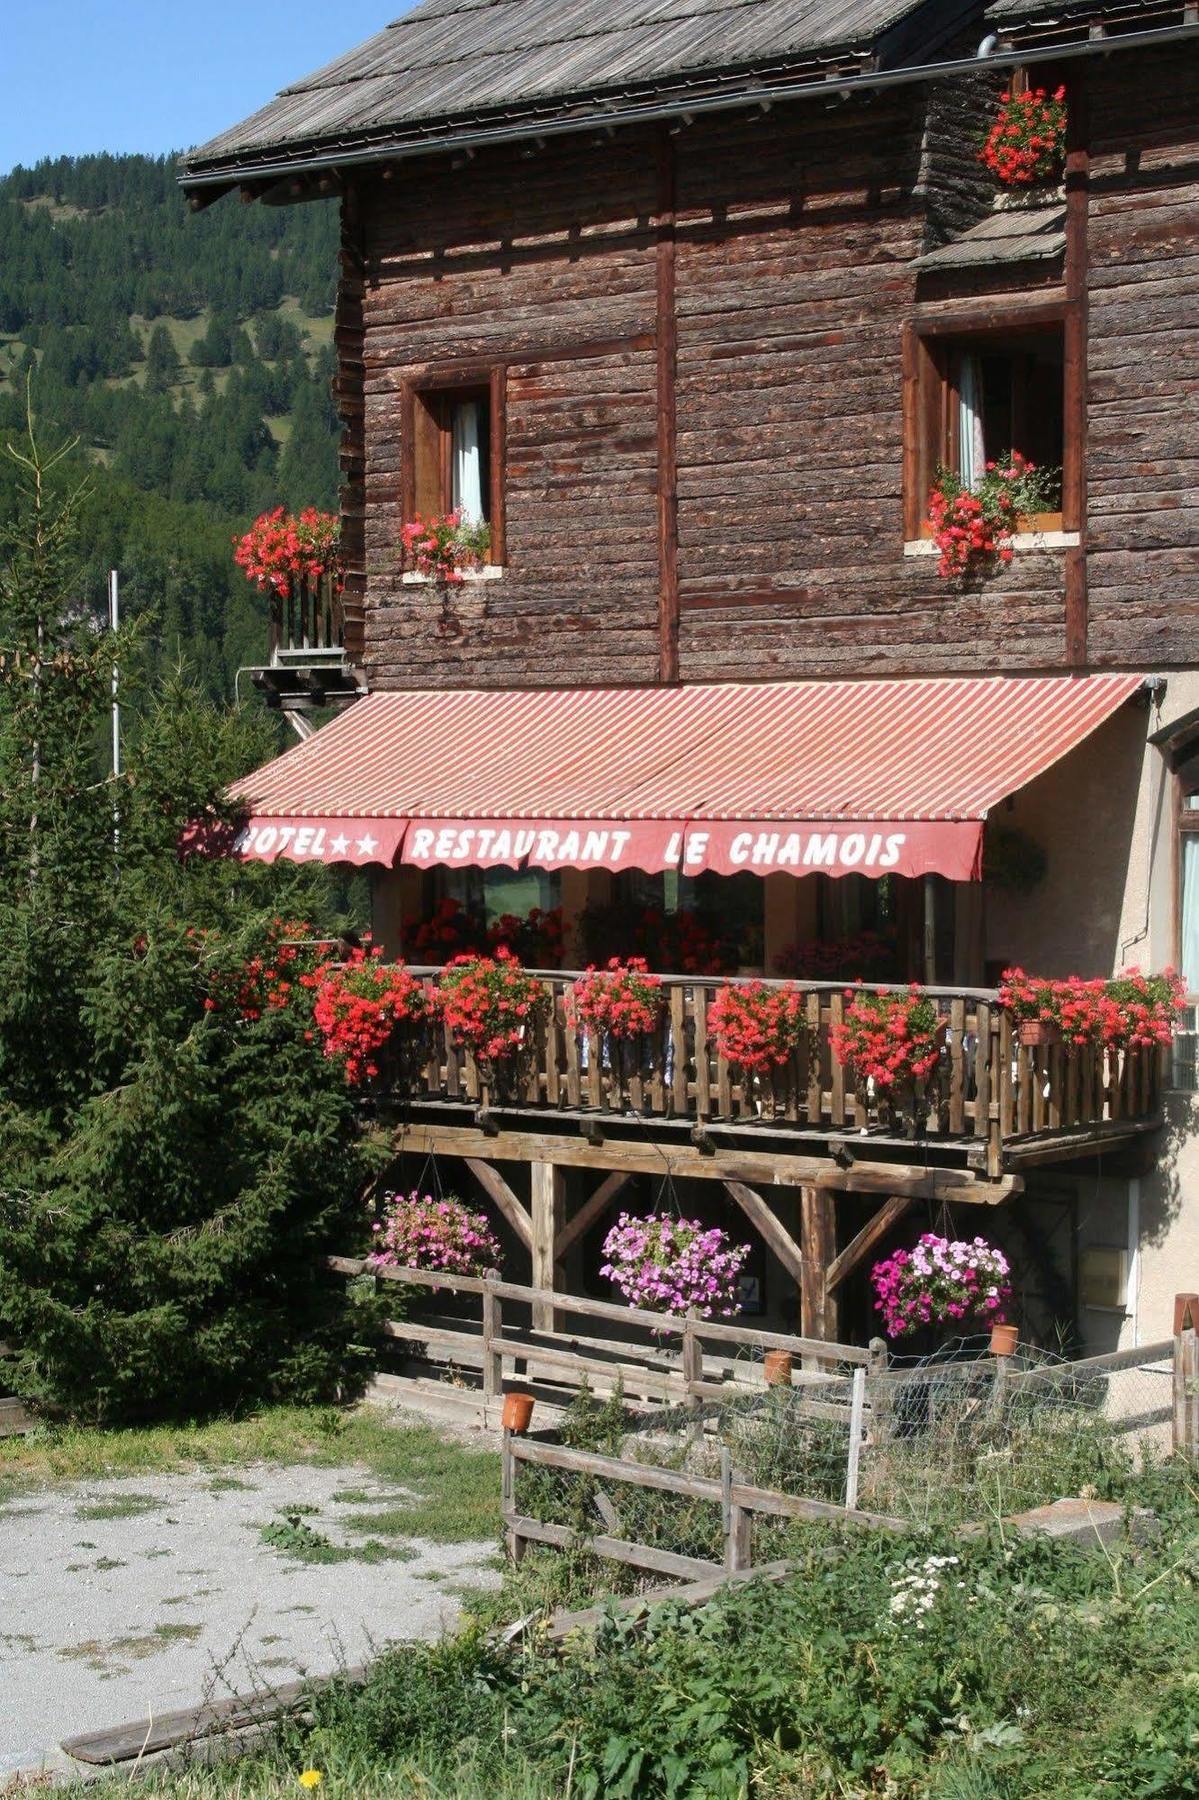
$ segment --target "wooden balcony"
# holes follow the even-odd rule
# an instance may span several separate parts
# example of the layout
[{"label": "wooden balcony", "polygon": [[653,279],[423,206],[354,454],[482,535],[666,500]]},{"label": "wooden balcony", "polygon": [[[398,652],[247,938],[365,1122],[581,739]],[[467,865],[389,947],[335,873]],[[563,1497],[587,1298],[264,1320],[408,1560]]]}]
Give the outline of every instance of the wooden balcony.
[{"label": "wooden balcony", "polygon": [[333,581],[327,576],[318,582],[296,581],[286,596],[271,593],[268,626],[268,663],[251,671],[254,683],[264,694],[269,705],[295,714],[356,698],[360,689],[344,650],[344,613],[342,597]]},{"label": "wooden balcony", "polygon": [[775,1153],[780,1164],[774,1179],[788,1179],[785,1166],[818,1157],[860,1174],[844,1186],[886,1187],[888,1165],[969,1171],[974,1181],[1013,1184],[1022,1167],[1120,1149],[1159,1125],[1164,1052],[1154,1049],[1123,1051],[1059,1045],[1043,1048],[1023,1047],[994,990],[925,988],[945,1023],[943,1049],[922,1122],[897,1115],[879,1095],[860,1092],[830,1052],[830,1033],[846,1005],[844,984],[804,984],[808,1027],[791,1063],[771,1077],[745,1076],[715,1050],[706,1021],[722,978],[663,977],[668,1004],[661,1031],[634,1042],[608,1044],[599,1055],[566,1025],[564,1002],[572,974],[542,972],[553,1005],[525,1055],[501,1086],[488,1085],[472,1056],[455,1048],[440,1025],[409,1043],[384,1080],[384,1104],[397,1106],[408,1128],[426,1148],[450,1151],[469,1125],[476,1155],[488,1134],[532,1134],[546,1159],[605,1165],[605,1157],[563,1152],[571,1137],[628,1148],[618,1166],[664,1166],[663,1152],[672,1142],[686,1147],[688,1160],[726,1150]]}]

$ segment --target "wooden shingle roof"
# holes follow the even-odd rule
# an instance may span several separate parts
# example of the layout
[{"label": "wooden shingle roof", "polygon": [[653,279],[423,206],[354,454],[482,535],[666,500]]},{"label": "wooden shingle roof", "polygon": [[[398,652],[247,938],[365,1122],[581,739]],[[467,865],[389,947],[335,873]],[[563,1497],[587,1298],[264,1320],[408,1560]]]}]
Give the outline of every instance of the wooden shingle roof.
[{"label": "wooden shingle roof", "polygon": [[472,125],[529,127],[609,116],[615,120],[640,103],[752,91],[756,85],[831,72],[856,72],[928,52],[980,9],[979,0],[427,0],[342,58],[287,88],[258,113],[185,156],[182,179],[188,185],[302,165],[316,150],[392,153],[432,141],[449,146]]}]

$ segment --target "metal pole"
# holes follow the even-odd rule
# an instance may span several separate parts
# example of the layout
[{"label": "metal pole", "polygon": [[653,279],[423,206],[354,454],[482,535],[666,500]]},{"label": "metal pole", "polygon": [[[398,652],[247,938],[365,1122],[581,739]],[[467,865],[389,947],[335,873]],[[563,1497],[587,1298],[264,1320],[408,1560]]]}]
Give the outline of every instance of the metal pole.
[{"label": "metal pole", "polygon": [[[121,772],[119,681],[119,668],[114,658],[111,679],[112,772],[114,781],[114,802],[113,809],[114,831],[114,851],[119,847],[119,806],[116,795],[116,782]],[[110,630],[115,637],[119,626],[119,573],[114,569],[109,572],[108,594]]]}]

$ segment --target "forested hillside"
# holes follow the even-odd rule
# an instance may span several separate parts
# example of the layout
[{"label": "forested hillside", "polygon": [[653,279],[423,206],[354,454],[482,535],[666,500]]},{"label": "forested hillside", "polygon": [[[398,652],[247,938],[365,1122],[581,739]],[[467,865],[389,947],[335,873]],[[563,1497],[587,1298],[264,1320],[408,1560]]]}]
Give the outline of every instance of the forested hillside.
[{"label": "forested hillside", "polygon": [[[239,205],[235,198],[190,215],[175,182],[173,157],[97,156],[46,161],[0,178],[0,437],[23,430],[27,380],[45,437],[76,436],[93,469],[84,518],[87,561],[80,598],[101,606],[106,569],[119,567],[129,610],[156,609],[158,657],[188,662],[212,695],[231,695],[235,670],[263,654],[262,603],[231,564],[231,535],[268,504],[336,504],[337,428],[331,402],[332,316],[337,264],[337,211],[329,202],[282,209]],[[15,471],[0,466],[0,524],[12,509]]]}]

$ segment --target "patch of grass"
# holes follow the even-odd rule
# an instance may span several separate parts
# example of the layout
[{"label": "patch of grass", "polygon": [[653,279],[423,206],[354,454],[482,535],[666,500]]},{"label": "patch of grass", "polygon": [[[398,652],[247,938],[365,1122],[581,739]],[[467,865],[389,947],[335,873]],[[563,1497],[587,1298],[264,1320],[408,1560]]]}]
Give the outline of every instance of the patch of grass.
[{"label": "patch of grass", "polygon": [[124,1662],[144,1660],[159,1653],[177,1642],[193,1642],[200,1637],[202,1629],[200,1625],[171,1623],[157,1623],[149,1633],[130,1634],[107,1641],[95,1639],[60,1648],[57,1655],[66,1660],[82,1661],[95,1670],[105,1672]]},{"label": "patch of grass", "polygon": [[[360,1468],[379,1481],[420,1496],[358,1519],[357,1528],[374,1537],[417,1536],[443,1543],[495,1537],[498,1528],[500,1456],[492,1449],[467,1446],[426,1425],[394,1425],[368,1406],[347,1413],[330,1408],[279,1408],[238,1419],[224,1419],[184,1428],[169,1426],[135,1429],[42,1428],[26,1437],[0,1440],[0,1501],[62,1482],[143,1475],[211,1471],[214,1479],[241,1479],[240,1473],[256,1464]],[[127,1514],[108,1512],[92,1516],[119,1517]]]},{"label": "patch of grass", "polygon": [[388,1561],[404,1561],[413,1559],[417,1553],[405,1545],[387,1544],[375,1538],[354,1545],[336,1545],[308,1521],[319,1510],[309,1505],[286,1510],[259,1530],[261,1541],[295,1561],[311,1564],[329,1564],[356,1561],[373,1564]]},{"label": "patch of grass", "polygon": [[232,1491],[255,1491],[251,1484],[232,1476],[226,1475],[219,1475],[212,1478],[208,1485],[208,1491],[215,1494]]},{"label": "patch of grass", "polygon": [[94,1502],[78,1508],[75,1517],[82,1521],[94,1521],[129,1518],[165,1509],[166,1502],[149,1495],[135,1493],[114,1497],[110,1500]]}]

